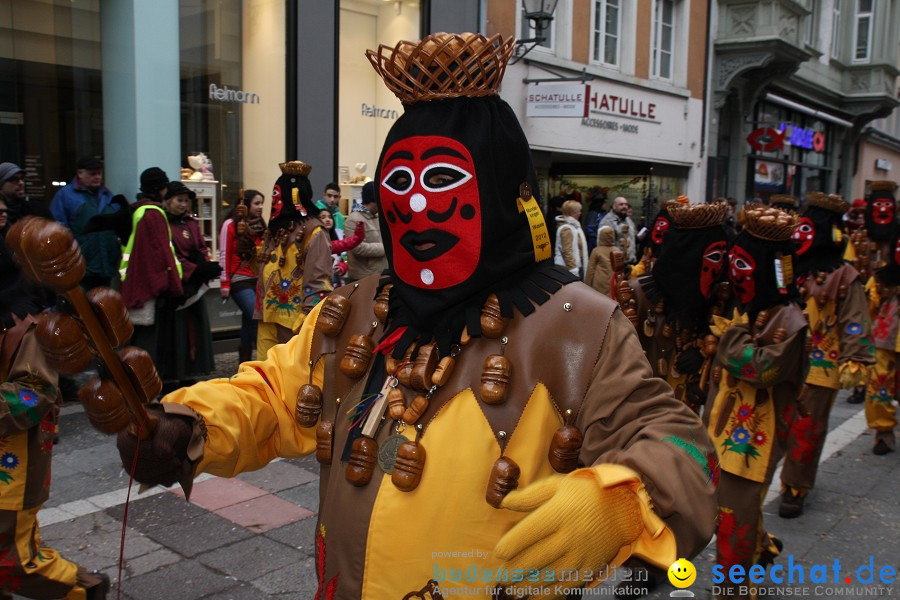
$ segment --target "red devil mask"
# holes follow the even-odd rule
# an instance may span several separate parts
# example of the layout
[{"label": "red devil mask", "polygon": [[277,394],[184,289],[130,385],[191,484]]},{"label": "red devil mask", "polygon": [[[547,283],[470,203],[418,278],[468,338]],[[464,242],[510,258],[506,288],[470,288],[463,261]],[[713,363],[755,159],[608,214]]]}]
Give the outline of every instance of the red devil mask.
[{"label": "red devil mask", "polygon": [[442,289],[457,285],[470,277],[476,269],[481,251],[482,210],[474,164],[469,150],[455,139],[439,136],[417,136],[399,140],[386,150],[381,168],[380,194],[381,206],[390,229],[394,266],[398,277],[411,286],[427,289]]},{"label": "red devil mask", "polygon": [[804,216],[794,230],[792,238],[797,249],[797,254],[803,256],[812,246],[816,231],[815,225],[809,217]]},{"label": "red devil mask", "polygon": [[670,226],[670,222],[668,216],[663,214],[657,216],[651,234],[651,241],[657,246],[663,244],[663,236]]},{"label": "red devil mask", "polygon": [[878,198],[872,200],[872,218],[875,223],[879,225],[886,225],[891,223],[894,217],[894,201],[886,198]]},{"label": "red devil mask", "polygon": [[725,264],[726,248],[726,241],[716,241],[711,244],[704,250],[700,275],[700,291],[703,296],[707,298],[710,296],[713,287],[721,275]]},{"label": "red devil mask", "polygon": [[744,304],[749,304],[753,299],[755,295],[755,288],[754,273],[756,269],[756,261],[749,253],[739,246],[733,246],[731,250],[728,254],[729,264],[728,279],[732,284],[736,295],[739,301]]}]

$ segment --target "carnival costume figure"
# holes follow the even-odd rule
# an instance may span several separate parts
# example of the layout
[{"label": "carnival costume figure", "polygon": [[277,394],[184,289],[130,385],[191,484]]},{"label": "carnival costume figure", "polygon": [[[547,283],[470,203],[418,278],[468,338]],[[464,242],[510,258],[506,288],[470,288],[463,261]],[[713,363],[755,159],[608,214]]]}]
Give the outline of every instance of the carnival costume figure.
[{"label": "carnival costume figure", "polygon": [[[532,190],[537,186],[528,144],[514,114],[496,93],[515,40],[471,34],[433,34],[422,40],[369,51],[369,60],[406,107],[387,137],[374,179],[390,272],[339,289],[311,311],[293,340],[272,348],[265,361],[247,363],[230,379],[201,383],[168,395],[157,409],[159,434],[170,443],[143,443],[136,477],[147,483],[189,482],[200,471],[227,476],[263,467],[274,458],[315,454],[321,465],[321,504],[316,539],[320,599],[446,598],[441,591],[489,594],[487,588],[511,585],[527,569],[537,569],[546,580],[530,586],[530,598],[560,597],[546,578],[577,577],[567,588],[596,584],[605,576],[597,570],[635,555],[664,569],[678,556],[693,556],[708,543],[715,518],[715,454],[697,416],[673,398],[670,387],[652,375],[633,329],[617,305],[553,264],[546,225]],[[135,439],[122,434],[119,446],[126,464],[132,460]],[[203,421],[206,439],[190,436],[191,423]],[[474,580],[460,580],[454,573],[478,568]],[[485,557],[476,565],[466,554],[476,549]],[[190,454],[190,440],[199,441],[200,454]],[[191,410],[192,417],[172,415],[173,409]]]},{"label": "carnival costume figure", "polygon": [[[900,348],[900,274],[900,230],[893,221],[895,237],[889,246],[891,252],[881,251],[881,259],[888,263],[875,271],[876,284],[873,288],[874,295],[878,300],[878,308],[872,327],[872,332],[876,358],[874,371],[870,376],[866,394],[865,413],[869,427],[875,430],[874,453],[880,455],[896,450],[894,430],[897,422],[895,405],[896,399],[897,358]],[[873,182],[870,204],[890,212],[892,217],[895,206],[893,195],[896,185],[891,182]]]},{"label": "carnival costume figure", "polygon": [[797,406],[786,414],[789,428],[782,474],[782,498],[778,515],[787,518],[797,517],[802,513],[806,496],[814,484],[818,464],[826,436],[830,411],[839,388],[849,389],[866,384],[868,368],[875,360],[871,337],[871,328],[864,287],[859,272],[842,259],[847,238],[842,217],[850,206],[841,196],[812,192],[806,196],[807,208],[793,233],[798,259],[797,279],[809,324],[810,369]]},{"label": "carnival costume figure", "polygon": [[637,301],[637,324],[640,340],[655,375],[664,379],[672,386],[676,397],[697,412],[704,403],[711,358],[715,353],[715,340],[708,328],[714,304],[721,300],[719,286],[726,265],[727,237],[722,225],[727,211],[725,202],[706,204],[683,204],[673,201],[666,206],[672,225],[665,234],[652,273],[630,282]]},{"label": "carnival costume figure", "polygon": [[[659,255],[665,234],[671,226],[671,218],[665,204],[659,211],[654,219],[645,248],[639,261],[632,269],[628,276],[633,279],[649,273],[652,269]],[[687,199],[686,195],[679,198]]]},{"label": "carnival costume figure", "polygon": [[290,161],[279,165],[282,173],[273,187],[271,215],[260,253],[260,272],[257,284],[257,299],[256,316],[259,320],[257,335],[257,357],[263,359],[274,345],[288,341],[300,328],[309,312],[333,289],[331,281],[332,274],[331,239],[317,217],[319,209],[314,205],[312,188],[308,178],[312,166],[300,161]]},{"label": "carnival costume figure", "polygon": [[[762,501],[782,453],[787,429],[785,414],[792,409],[805,378],[808,360],[805,345],[808,325],[798,304],[799,292],[794,280],[794,250],[791,237],[796,217],[775,207],[754,207],[741,213],[743,228],[728,253],[728,278],[733,287],[737,308],[732,319],[717,316],[711,329],[719,338],[704,419],[717,450],[722,473],[718,489],[719,515],[717,534],[717,563],[727,571],[734,565],[740,565],[747,571],[755,563],[766,565],[780,552],[781,543],[765,532],[762,520]],[[720,598],[745,598],[738,586],[723,589]]]}]

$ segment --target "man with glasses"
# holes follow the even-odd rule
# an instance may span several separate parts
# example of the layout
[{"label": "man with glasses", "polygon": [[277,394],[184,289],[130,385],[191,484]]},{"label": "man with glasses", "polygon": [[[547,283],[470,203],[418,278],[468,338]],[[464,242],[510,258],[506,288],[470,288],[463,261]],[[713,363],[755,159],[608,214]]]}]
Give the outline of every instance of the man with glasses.
[{"label": "man with glasses", "polygon": [[2,162],[0,166],[0,199],[4,200],[8,210],[9,225],[13,224],[22,216],[34,215],[52,219],[52,215],[43,203],[29,200],[25,192],[25,171],[15,164],[10,162]]},{"label": "man with glasses", "polygon": [[334,220],[334,229],[340,239],[344,238],[344,215],[340,212],[339,203],[341,197],[340,186],[336,183],[332,182],[325,185],[324,195],[324,199],[317,202],[316,206],[321,209],[327,209],[332,213]]}]

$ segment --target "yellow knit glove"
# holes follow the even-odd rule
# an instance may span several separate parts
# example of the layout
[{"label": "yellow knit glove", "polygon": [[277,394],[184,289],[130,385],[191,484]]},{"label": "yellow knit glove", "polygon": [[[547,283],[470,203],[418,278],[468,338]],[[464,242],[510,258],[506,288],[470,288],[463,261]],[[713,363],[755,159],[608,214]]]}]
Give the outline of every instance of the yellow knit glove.
[{"label": "yellow knit glove", "polygon": [[[630,485],[624,483],[604,488],[593,469],[583,468],[566,475],[552,476],[537,482],[523,490],[510,492],[505,498],[501,506],[510,510],[532,513],[525,517],[501,538],[495,549],[496,556],[505,563],[501,566],[511,572],[516,569],[544,571],[551,568],[556,573],[601,569],[615,558],[621,548],[635,541],[644,529],[640,500]],[[561,597],[553,594],[554,584],[541,582],[548,594],[530,597],[546,599]]]},{"label": "yellow knit glove", "polygon": [[862,386],[867,384],[868,378],[868,369],[867,365],[851,360],[843,363],[839,365],[839,382],[842,389],[851,389]]}]

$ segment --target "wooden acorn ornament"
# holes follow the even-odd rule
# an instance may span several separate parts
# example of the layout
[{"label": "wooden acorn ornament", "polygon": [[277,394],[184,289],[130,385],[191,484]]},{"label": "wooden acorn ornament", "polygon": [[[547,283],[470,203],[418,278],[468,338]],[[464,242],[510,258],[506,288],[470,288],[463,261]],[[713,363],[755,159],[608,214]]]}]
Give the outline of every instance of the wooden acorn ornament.
[{"label": "wooden acorn ornament", "polygon": [[398,448],[395,464],[391,476],[392,482],[400,491],[409,492],[415,489],[420,484],[426,458],[426,453],[424,447],[416,441],[407,441]]},{"label": "wooden acorn ornament", "polygon": [[511,365],[509,360],[505,356],[497,354],[491,354],[485,359],[482,370],[480,392],[481,390],[481,398],[486,404],[493,405],[502,404],[506,399],[511,371]]},{"label": "wooden acorn ornament", "polygon": [[330,337],[337,336],[341,331],[350,313],[352,305],[348,297],[336,294],[330,294],[323,303],[316,326],[322,333]]},{"label": "wooden acorn ornament", "polygon": [[717,351],[718,343],[718,338],[712,334],[708,334],[703,338],[703,342],[701,348],[701,354],[705,357],[709,358],[715,355]]},{"label": "wooden acorn ornament", "polygon": [[711,377],[713,381],[717,384],[721,383],[722,373],[723,369],[721,365],[715,365],[711,371]]},{"label": "wooden acorn ornament", "polygon": [[318,420],[322,410],[322,390],[316,385],[310,383],[302,385],[298,393],[295,416],[298,423],[301,427],[307,428],[315,426]]},{"label": "wooden acorn ornament", "polygon": [[35,333],[37,341],[47,361],[51,367],[60,373],[69,375],[79,373],[86,369],[90,364],[93,357],[90,347],[81,328],[75,318],[64,312],[55,310],[38,315]]},{"label": "wooden acorn ornament", "polygon": [[88,300],[94,308],[101,325],[112,347],[116,348],[123,345],[129,341],[133,334],[134,326],[129,317],[120,292],[102,286],[88,291],[86,295]]},{"label": "wooden acorn ornament", "polygon": [[130,417],[125,405],[125,401],[121,392],[114,382],[96,377],[92,377],[79,391],[79,400],[84,407],[86,415],[92,426],[104,433],[113,434],[127,428],[130,423]]},{"label": "wooden acorn ornament", "polygon": [[506,320],[501,316],[499,301],[495,294],[491,294],[487,299],[481,310],[480,321],[483,336],[492,339],[498,339],[502,334],[506,325]]},{"label": "wooden acorn ornament", "polygon": [[136,386],[137,393],[141,395],[141,401],[147,404],[161,393],[163,385],[150,355],[142,349],[134,346],[129,346],[117,351],[127,373]]},{"label": "wooden acorn ornament", "polygon": [[438,361],[438,353],[436,344],[432,343],[420,347],[416,357],[413,363],[409,381],[412,388],[420,392],[425,392],[432,386],[432,377],[437,367]]},{"label": "wooden acorn ornament", "polygon": [[452,374],[455,364],[455,354],[451,353],[451,355],[441,358],[432,376],[432,384],[441,387],[446,384]]},{"label": "wooden acorn ornament", "polygon": [[332,461],[333,431],[334,426],[332,421],[323,420],[318,423],[316,430],[316,458],[319,463],[323,465],[330,465]]},{"label": "wooden acorn ornament", "polygon": [[415,424],[421,417],[427,409],[429,405],[429,401],[427,397],[422,395],[417,395],[409,407],[406,408],[402,415],[401,419],[408,424]]},{"label": "wooden acorn ornament", "polygon": [[783,327],[779,327],[774,330],[772,338],[774,344],[778,344],[782,342],[787,338],[787,332]]},{"label": "wooden acorn ornament", "polygon": [[347,376],[356,379],[362,377],[368,370],[372,358],[374,347],[374,343],[372,339],[369,335],[361,334],[354,334],[350,339],[346,351],[339,364],[340,371]]},{"label": "wooden acorn ornament", "polygon": [[555,472],[566,473],[573,471],[578,465],[578,459],[583,441],[583,436],[579,429],[568,422],[572,414],[572,410],[566,410],[566,424],[555,432],[552,438],[548,454],[548,459]]},{"label": "wooden acorn ornament", "polygon": [[372,477],[377,460],[378,446],[377,442],[372,438],[365,436],[360,436],[354,440],[351,449],[345,472],[345,476],[348,482],[357,487],[362,487],[368,484]]},{"label": "wooden acorn ornament", "polygon": [[386,284],[379,292],[375,300],[375,303],[373,309],[375,315],[378,320],[383,323],[386,321],[389,311],[389,302],[390,292],[394,284]]},{"label": "wooden acorn ornament", "polygon": [[393,388],[388,393],[387,401],[388,405],[388,413],[390,418],[396,421],[401,419],[406,409],[406,401],[402,391],[398,388]]}]

